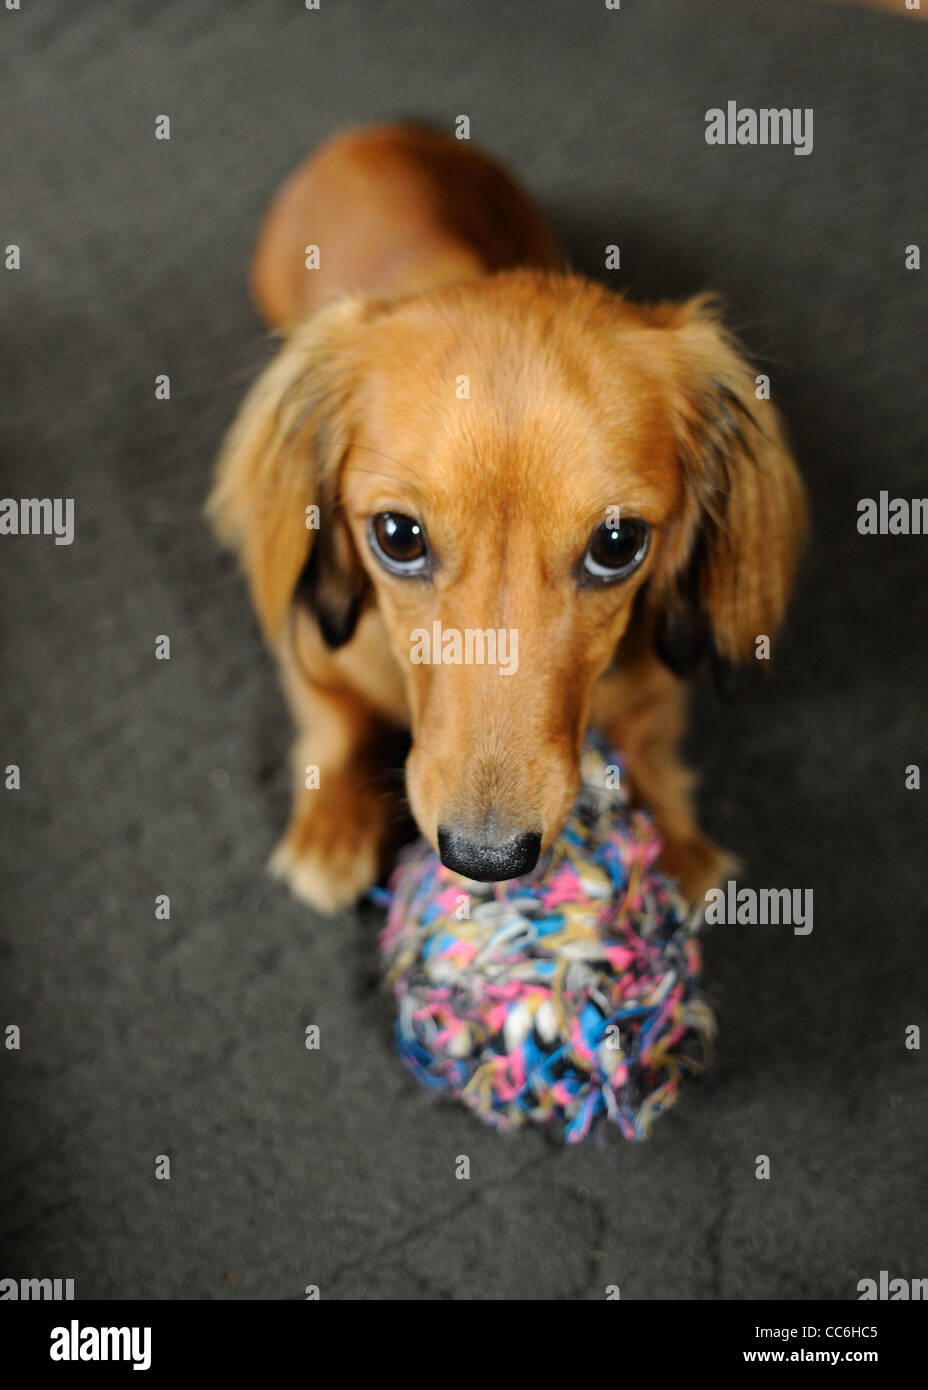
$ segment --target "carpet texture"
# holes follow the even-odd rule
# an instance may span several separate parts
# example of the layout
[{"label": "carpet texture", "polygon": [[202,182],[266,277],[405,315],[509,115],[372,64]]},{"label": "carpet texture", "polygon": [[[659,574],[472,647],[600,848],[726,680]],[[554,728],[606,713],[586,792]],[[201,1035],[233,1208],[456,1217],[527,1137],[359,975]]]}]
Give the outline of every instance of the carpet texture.
[{"label": "carpet texture", "polygon": [[[0,494],[75,498],[74,544],[38,536],[0,537],[0,765],[21,767],[21,790],[0,789],[2,900],[0,1026],[21,1029],[21,1048],[0,1047],[0,1275],[74,1278],[78,1298],[301,1298],[315,1284],[324,1299],[601,1299],[610,1284],[630,1299],[856,1298],[861,1277],[928,1275],[924,1166],[928,1143],[924,1052],[905,1048],[905,1028],[926,1025],[924,792],[905,789],[905,766],[924,761],[927,659],[922,608],[928,538],[857,534],[859,498],[924,494],[926,273],[905,269],[905,246],[928,242],[925,99],[928,28],[889,15],[771,0],[654,0],[608,12],[600,3],[407,0],[187,4],[24,1],[22,11],[0,10],[0,246],[19,245],[21,269],[0,269]],[[743,883],[814,890],[814,932],[720,925],[706,933],[706,977],[722,1030],[715,1067],[640,1147],[611,1134],[568,1150],[540,1131],[502,1137],[420,1091],[391,1052],[391,1003],[376,987],[376,911],[319,921],[262,872],[287,813],[289,721],[234,563],[218,552],[201,515],[216,448],[246,385],[273,349],[246,298],[245,269],[259,218],[276,183],[313,144],[341,125],[412,114],[449,129],[460,112],[470,115],[473,140],[509,164],[543,204],[577,268],[601,277],[605,245],[620,244],[623,267],[607,283],[646,298],[717,289],[782,406],[811,494],[815,535],[773,677],[730,704],[700,691],[691,741],[707,830],[746,861]],[[707,146],[704,112],[727,103],[814,108],[814,150]],[[171,115],[171,141],[154,139],[156,115]],[[171,920],[155,920],[155,895],[170,894]],[[155,400],[157,374],[171,375],[171,401]],[[159,634],[171,636],[171,661],[153,659]],[[155,1180],[156,1156],[171,1157],[170,1181]],[[308,1024],[319,1025],[321,1048],[303,1046]],[[757,1155],[770,1156],[770,1179],[755,1177]]]}]

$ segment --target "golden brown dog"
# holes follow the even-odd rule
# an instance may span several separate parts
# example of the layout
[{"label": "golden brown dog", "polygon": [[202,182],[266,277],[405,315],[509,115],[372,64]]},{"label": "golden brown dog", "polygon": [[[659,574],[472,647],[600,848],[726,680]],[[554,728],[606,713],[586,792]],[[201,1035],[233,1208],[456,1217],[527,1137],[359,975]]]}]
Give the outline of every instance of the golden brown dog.
[{"label": "golden brown dog", "polygon": [[504,172],[463,143],[411,124],[344,133],[323,146],[284,185],[269,212],[256,249],[252,280],[258,305],[286,340],[247,398],[225,444],[209,509],[221,538],[240,551],[262,627],[279,660],[297,727],[294,815],[271,864],[309,904],[329,912],[353,901],[384,865],[396,812],[386,771],[397,728],[411,729],[405,788],[418,826],[450,867],[474,879],[505,879],[528,871],[561,828],[578,791],[578,752],[589,722],[625,752],[634,793],[654,810],[665,838],[664,866],[692,896],[704,892],[729,862],[694,824],[690,775],[677,759],[685,712],[685,676],[707,652],[727,662],[753,661],[758,636],[774,636],[791,587],[804,521],[803,491],[772,405],[755,397],[754,375],[706,299],[643,308],[565,271],[541,216]]}]

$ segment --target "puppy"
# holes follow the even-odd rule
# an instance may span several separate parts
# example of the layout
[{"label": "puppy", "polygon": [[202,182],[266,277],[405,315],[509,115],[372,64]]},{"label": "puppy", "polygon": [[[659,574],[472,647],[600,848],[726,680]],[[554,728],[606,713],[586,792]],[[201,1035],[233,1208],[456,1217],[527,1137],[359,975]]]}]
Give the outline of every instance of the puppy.
[{"label": "puppy", "polygon": [[703,661],[752,662],[758,636],[774,637],[791,588],[805,522],[803,490],[772,404],[755,398],[753,373],[705,296],[682,304],[637,305],[567,271],[542,217],[506,173],[466,144],[407,123],[354,131],[334,137],[297,170],[276,196],[259,236],[252,271],[256,303],[284,343],[247,397],[223,447],[209,510],[219,537],[240,553],[262,629],[278,660],[296,724],[293,816],[271,864],[302,900],[327,913],[351,903],[385,866],[398,814],[390,768],[398,730],[410,730],[405,794],[419,828],[452,870],[490,882],[528,873],[562,827],[578,792],[579,751],[589,723],[623,751],[634,796],[653,810],[665,839],[662,864],[690,896],[700,896],[732,863],[696,828],[691,775],[679,761],[688,674]]}]

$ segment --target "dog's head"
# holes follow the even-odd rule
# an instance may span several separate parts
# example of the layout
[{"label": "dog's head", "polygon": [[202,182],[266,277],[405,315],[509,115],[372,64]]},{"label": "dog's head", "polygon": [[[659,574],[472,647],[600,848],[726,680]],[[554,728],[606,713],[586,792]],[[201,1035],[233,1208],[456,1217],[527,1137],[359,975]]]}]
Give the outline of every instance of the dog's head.
[{"label": "dog's head", "polygon": [[212,507],[221,533],[240,546],[262,625],[275,641],[293,604],[306,605],[330,651],[349,649],[361,611],[376,603],[405,684],[413,741],[407,765],[407,792],[419,826],[449,865],[475,878],[507,878],[526,871],[559,831],[576,797],[579,755],[594,682],[612,663],[635,612],[666,664],[682,675],[710,653],[730,663],[753,659],[758,636],[774,636],[788,596],[804,524],[802,488],[770,403],[755,397],[754,375],[704,298],[681,306],[637,307],[578,277],[513,271],[394,301],[345,299],[296,329],[248,397],[226,446]]}]

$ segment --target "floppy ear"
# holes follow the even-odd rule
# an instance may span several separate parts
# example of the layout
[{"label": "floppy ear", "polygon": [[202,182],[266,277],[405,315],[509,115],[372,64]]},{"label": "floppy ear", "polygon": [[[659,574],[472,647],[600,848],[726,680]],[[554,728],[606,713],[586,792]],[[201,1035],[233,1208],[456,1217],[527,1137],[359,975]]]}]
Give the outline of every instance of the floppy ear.
[{"label": "floppy ear", "polygon": [[222,449],[207,512],[221,541],[238,550],[250,583],[254,604],[267,640],[275,642],[293,599],[304,602],[317,619],[324,641],[334,650],[351,638],[362,607],[367,583],[341,513],[338,495],[341,464],[350,446],[356,423],[355,390],[359,376],[358,347],[366,323],[376,310],[376,302],[357,297],[341,300],[295,328],[280,351],[249,391]]},{"label": "floppy ear", "polygon": [[745,662],[755,656],[757,637],[763,634],[772,639],[781,621],[792,586],[806,527],[805,498],[797,468],[784,441],[776,411],[769,401],[755,398],[755,377],[735,340],[722,327],[710,298],[700,297],[673,311],[662,311],[666,329],[676,436],[685,488],[685,508],[654,582],[655,638],[658,654],[676,674],[686,674],[707,654],[718,664]]}]

